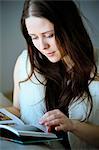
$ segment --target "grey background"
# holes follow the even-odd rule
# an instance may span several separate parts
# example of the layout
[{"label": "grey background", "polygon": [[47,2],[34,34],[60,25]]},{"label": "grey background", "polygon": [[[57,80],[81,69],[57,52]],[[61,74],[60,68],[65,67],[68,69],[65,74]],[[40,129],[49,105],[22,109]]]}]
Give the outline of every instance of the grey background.
[{"label": "grey background", "polygon": [[[21,33],[20,26],[20,19],[24,0],[0,0],[0,92],[5,93],[3,94],[8,93],[13,90],[13,71],[16,60],[21,51],[25,48],[26,48],[26,44],[24,39]],[[99,0],[79,0],[77,4],[78,4],[81,9],[81,10],[86,17],[88,18],[89,22],[87,23],[86,24],[92,40],[94,47],[99,48]],[[97,49],[96,53],[97,57],[97,62],[99,59],[99,52]],[[90,26],[91,28],[88,27]]]},{"label": "grey background", "polygon": [[2,64],[1,56],[2,58],[1,53],[1,42],[2,44],[1,39],[2,38],[1,31],[1,4],[0,7],[0,91],[1,89],[1,78],[2,68],[1,70],[2,66],[1,62]]}]

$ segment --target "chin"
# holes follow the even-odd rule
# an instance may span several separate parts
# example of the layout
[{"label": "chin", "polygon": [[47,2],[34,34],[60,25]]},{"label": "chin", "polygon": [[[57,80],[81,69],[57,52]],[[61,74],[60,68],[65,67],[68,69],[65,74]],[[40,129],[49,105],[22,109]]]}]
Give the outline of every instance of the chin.
[{"label": "chin", "polygon": [[49,59],[48,57],[48,60],[53,63],[57,63],[56,62],[60,61],[60,57],[59,59],[57,58],[50,59],[52,58]]}]

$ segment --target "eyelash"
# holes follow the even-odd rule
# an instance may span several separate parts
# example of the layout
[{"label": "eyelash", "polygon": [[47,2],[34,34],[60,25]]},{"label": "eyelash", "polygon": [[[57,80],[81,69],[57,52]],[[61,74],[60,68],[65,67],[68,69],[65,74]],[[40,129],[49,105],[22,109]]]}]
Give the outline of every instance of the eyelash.
[{"label": "eyelash", "polygon": [[48,38],[50,38],[54,36],[54,34],[52,34],[47,37]]},{"label": "eyelash", "polygon": [[[53,34],[52,34],[48,36],[44,36],[47,38],[51,38],[55,35]],[[31,40],[35,40],[39,37],[34,37],[36,38],[30,37],[33,39]]]}]

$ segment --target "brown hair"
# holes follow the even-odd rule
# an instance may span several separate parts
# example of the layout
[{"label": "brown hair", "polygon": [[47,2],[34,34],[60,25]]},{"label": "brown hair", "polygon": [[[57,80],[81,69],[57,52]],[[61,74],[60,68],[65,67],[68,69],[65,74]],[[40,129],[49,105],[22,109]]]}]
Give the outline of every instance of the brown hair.
[{"label": "brown hair", "polygon": [[[70,0],[61,1],[35,0],[26,0],[24,6],[21,21],[22,32],[27,42],[29,58],[30,58],[31,68],[31,75],[29,75],[29,80],[30,78],[34,72],[34,68],[35,68],[43,75],[44,75],[47,80],[46,87],[46,91],[45,95],[46,105],[48,110],[56,108],[58,108],[62,111],[66,113],[68,112],[68,107],[70,103],[80,99],[81,97],[83,101],[86,95],[90,106],[90,111],[88,115],[90,114],[92,107],[92,98],[88,87],[89,85],[89,81],[91,82],[93,80],[96,73],[96,67],[94,59],[93,48],[92,43],[88,34],[84,26],[79,12],[74,2]],[[37,50],[33,44],[31,38],[28,34],[25,23],[25,19],[29,17],[30,16],[43,17],[47,19],[54,24],[56,42],[61,54],[62,58],[59,62],[55,63],[51,63],[48,59]],[[91,73],[93,73],[93,76],[91,76]]]}]

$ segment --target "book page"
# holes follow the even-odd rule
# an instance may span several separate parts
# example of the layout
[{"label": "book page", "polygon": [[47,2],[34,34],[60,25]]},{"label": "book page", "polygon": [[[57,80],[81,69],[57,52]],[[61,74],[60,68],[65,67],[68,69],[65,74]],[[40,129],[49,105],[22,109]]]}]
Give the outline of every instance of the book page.
[{"label": "book page", "polygon": [[[10,112],[8,111],[4,108],[0,108],[0,124],[9,125],[24,125],[24,122],[16,116]],[[39,123],[31,126],[35,126],[33,127],[37,128],[45,132],[47,132],[47,130],[45,126],[44,125],[40,125]],[[25,126],[27,126],[26,123]]]},{"label": "book page", "polygon": [[18,124],[22,125],[25,124],[21,121],[23,120],[21,120],[13,114],[9,112],[4,108],[1,108],[0,111],[0,124],[8,124],[9,125],[14,124]]},{"label": "book page", "polygon": [[44,138],[42,137],[53,138],[57,138],[57,137],[54,133],[50,133],[44,132],[37,128],[31,125],[11,125],[13,126],[5,125],[0,125],[0,129],[2,134],[1,135],[1,136],[4,135],[4,132],[7,132],[5,133],[9,132],[9,136],[11,133],[9,131],[10,131],[18,136],[22,136],[35,137],[40,137]]}]

